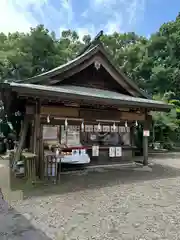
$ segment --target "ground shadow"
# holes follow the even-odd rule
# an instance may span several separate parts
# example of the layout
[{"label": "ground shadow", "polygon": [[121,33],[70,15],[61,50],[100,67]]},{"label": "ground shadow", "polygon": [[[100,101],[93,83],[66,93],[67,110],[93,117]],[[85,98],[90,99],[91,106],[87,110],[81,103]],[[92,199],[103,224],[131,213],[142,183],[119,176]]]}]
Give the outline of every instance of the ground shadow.
[{"label": "ground shadow", "polygon": [[62,175],[60,183],[57,185],[53,185],[52,183],[46,184],[37,184],[34,186],[30,186],[26,184],[20,184],[16,187],[14,183],[14,190],[22,190],[25,199],[30,196],[39,196],[55,194],[63,194],[69,192],[79,191],[87,189],[99,188],[116,185],[123,184],[127,184],[134,183],[140,181],[146,181],[158,179],[174,178],[180,176],[180,169],[175,168],[167,166],[163,166],[159,164],[154,164],[152,167],[152,172],[142,171],[138,171],[134,169],[124,168],[126,169],[104,168],[100,170],[90,171],[79,171],[79,172]]},{"label": "ground shadow", "polygon": [[10,208],[7,203],[3,200],[2,200],[0,195],[0,239],[4,239],[23,240],[51,240],[51,238],[47,237],[45,233],[44,233],[40,230],[36,229],[29,220],[19,213],[13,208]]}]

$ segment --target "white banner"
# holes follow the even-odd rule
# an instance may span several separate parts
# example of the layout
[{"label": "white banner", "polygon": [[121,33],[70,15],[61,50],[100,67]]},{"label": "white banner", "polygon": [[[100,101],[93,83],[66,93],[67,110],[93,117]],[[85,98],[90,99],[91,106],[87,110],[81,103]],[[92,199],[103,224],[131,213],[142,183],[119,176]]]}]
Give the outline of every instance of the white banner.
[{"label": "white banner", "polygon": [[115,147],[109,147],[109,157],[115,157],[116,155],[115,156],[116,150],[115,152]]},{"label": "white banner", "polygon": [[116,157],[121,157],[122,155],[122,147],[116,147]]},{"label": "white banner", "polygon": [[99,146],[95,145],[93,146],[92,147],[92,156],[97,157],[95,156],[99,156]]}]

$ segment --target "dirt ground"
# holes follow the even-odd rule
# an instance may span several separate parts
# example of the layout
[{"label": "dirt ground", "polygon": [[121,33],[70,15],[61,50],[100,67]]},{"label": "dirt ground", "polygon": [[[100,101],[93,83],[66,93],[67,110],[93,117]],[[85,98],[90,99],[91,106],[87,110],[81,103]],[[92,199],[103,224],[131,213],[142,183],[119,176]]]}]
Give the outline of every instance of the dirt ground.
[{"label": "dirt ground", "polygon": [[106,240],[156,240],[173,240],[180,239],[180,153],[165,153],[167,154],[155,156],[151,159],[152,165],[152,171],[139,171],[139,169],[130,168],[122,169],[105,169],[92,172],[83,172],[79,174],[66,175],[62,176],[61,185],[51,187],[47,186],[41,189],[37,189],[29,194],[25,193],[26,197],[24,200],[14,201],[11,202],[11,208],[7,209],[7,205],[1,199],[0,206],[0,240],[9,239],[26,239],[49,240],[53,239],[66,240],[83,240],[87,239]]}]

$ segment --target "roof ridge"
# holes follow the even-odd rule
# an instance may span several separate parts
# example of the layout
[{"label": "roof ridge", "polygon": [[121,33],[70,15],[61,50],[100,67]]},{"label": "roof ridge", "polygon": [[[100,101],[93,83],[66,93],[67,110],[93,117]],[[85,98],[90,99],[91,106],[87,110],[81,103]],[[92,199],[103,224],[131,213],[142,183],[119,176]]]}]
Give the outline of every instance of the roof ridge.
[{"label": "roof ridge", "polygon": [[80,51],[79,55],[78,53],[76,57],[80,56],[81,55],[92,48],[93,47],[99,44],[100,42],[100,37],[103,36],[103,32],[104,33],[102,29],[94,38],[91,42],[90,40],[90,43],[81,50],[83,51]]},{"label": "roof ridge", "polygon": [[24,79],[26,80],[20,80],[16,82],[21,83],[21,82],[25,83],[29,81],[28,80],[30,81],[34,79],[45,77],[50,77],[48,76],[55,72],[64,68],[65,67],[70,65],[74,63],[78,60],[79,60],[85,56],[92,52],[97,51],[98,48],[99,50],[99,46],[97,45],[95,45],[95,46],[89,49],[82,54],[67,62],[61,65],[57,66],[57,67],[45,72],[43,72],[30,78]]}]

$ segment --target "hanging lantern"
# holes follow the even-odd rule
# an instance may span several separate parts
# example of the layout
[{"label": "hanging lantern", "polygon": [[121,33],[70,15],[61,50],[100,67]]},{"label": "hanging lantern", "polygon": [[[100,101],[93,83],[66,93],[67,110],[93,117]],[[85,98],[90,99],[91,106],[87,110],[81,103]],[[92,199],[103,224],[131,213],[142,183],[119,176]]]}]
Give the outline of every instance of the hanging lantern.
[{"label": "hanging lantern", "polygon": [[68,126],[68,122],[66,118],[65,120],[65,128],[66,130]]},{"label": "hanging lantern", "polygon": [[82,122],[81,125],[81,130],[83,133],[84,129],[84,122]]},{"label": "hanging lantern", "polygon": [[113,125],[113,130],[115,133],[116,127],[115,122]]},{"label": "hanging lantern", "polygon": [[47,123],[50,123],[50,118],[48,114],[47,119]]},{"label": "hanging lantern", "polygon": [[127,121],[125,121],[125,126],[127,129],[128,126]]},{"label": "hanging lantern", "polygon": [[98,127],[98,131],[101,131],[101,124],[99,122]]},{"label": "hanging lantern", "polygon": [[137,128],[138,124],[137,120],[136,119],[135,125]]}]

